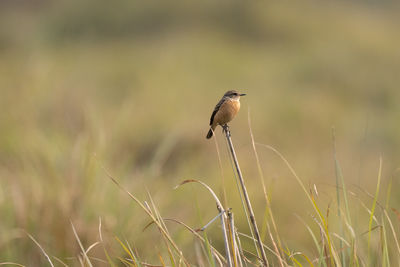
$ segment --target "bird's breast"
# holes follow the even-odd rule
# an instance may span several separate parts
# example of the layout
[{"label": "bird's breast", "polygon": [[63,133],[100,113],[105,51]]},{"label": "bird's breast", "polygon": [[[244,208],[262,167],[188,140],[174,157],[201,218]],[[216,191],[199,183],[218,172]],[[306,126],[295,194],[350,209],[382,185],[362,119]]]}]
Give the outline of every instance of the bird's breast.
[{"label": "bird's breast", "polygon": [[226,100],[221,106],[217,113],[215,117],[215,122],[218,124],[223,125],[231,121],[235,116],[239,110],[240,108],[240,102],[236,100]]}]

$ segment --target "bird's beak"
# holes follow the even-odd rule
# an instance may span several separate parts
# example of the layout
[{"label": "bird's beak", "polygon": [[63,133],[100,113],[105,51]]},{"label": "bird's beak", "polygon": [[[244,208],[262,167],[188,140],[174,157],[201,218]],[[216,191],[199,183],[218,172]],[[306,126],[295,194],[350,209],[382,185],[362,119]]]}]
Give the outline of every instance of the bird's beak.
[{"label": "bird's beak", "polygon": [[244,96],[247,95],[243,93],[241,94],[240,95],[240,96]]}]

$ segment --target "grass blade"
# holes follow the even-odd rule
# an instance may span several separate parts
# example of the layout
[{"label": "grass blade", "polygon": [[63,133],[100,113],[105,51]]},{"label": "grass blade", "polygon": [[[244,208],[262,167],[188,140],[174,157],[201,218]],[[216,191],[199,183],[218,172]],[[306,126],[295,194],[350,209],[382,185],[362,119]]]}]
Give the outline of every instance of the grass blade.
[{"label": "grass blade", "polygon": [[380,157],[379,164],[379,168],[377,185],[370,214],[368,229],[368,247],[367,251],[368,257],[368,264],[370,264],[370,252],[371,234],[372,224],[375,212],[376,204],[377,206],[377,201],[380,189],[380,185],[382,172],[382,157]]}]

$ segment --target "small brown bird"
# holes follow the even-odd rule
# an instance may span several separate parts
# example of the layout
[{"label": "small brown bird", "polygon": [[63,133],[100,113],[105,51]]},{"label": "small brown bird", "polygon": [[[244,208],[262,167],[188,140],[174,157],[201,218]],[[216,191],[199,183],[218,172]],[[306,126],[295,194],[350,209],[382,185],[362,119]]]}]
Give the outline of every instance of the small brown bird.
[{"label": "small brown bird", "polygon": [[231,90],[226,92],[222,98],[218,103],[215,108],[211,116],[210,123],[210,129],[206,137],[208,139],[213,136],[213,132],[218,125],[220,125],[223,127],[235,117],[240,108],[240,96],[243,96],[247,94],[242,94],[234,90]]}]

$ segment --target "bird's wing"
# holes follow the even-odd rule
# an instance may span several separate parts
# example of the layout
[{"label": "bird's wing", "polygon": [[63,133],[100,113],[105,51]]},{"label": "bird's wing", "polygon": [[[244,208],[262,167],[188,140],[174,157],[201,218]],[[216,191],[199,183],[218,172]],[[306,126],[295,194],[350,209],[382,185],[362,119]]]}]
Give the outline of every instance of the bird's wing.
[{"label": "bird's wing", "polygon": [[210,119],[210,125],[212,125],[213,124],[214,118],[216,114],[220,108],[223,103],[225,102],[225,98],[222,98],[215,107]]}]

